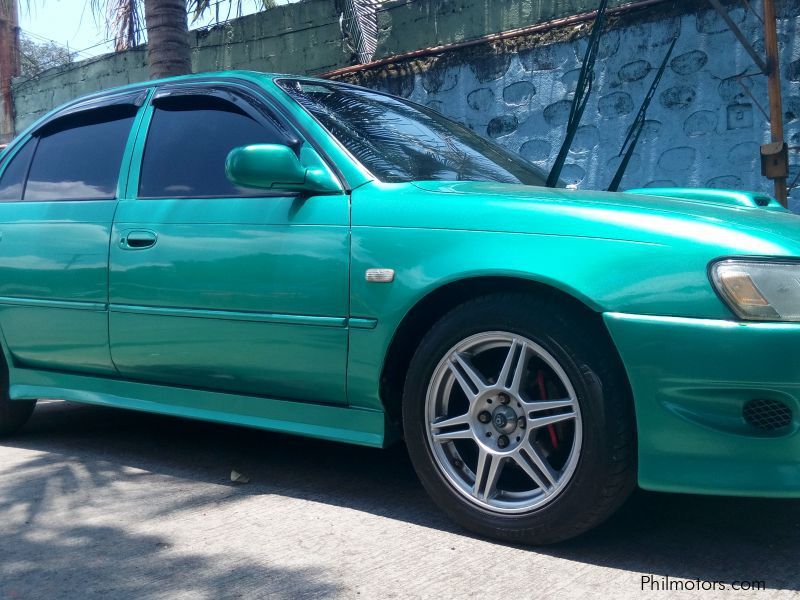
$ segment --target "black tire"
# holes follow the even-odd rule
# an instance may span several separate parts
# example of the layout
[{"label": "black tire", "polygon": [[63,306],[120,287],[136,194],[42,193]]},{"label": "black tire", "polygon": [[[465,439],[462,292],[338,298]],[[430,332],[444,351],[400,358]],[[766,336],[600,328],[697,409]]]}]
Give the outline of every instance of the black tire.
[{"label": "black tire", "polygon": [[[480,535],[508,542],[535,545],[555,543],[574,537],[598,525],[616,511],[636,486],[635,419],[629,386],[617,354],[600,324],[556,295],[544,298],[524,293],[505,293],[484,296],[469,301],[452,310],[437,322],[421,342],[410,364],[403,395],[403,426],[409,453],[418,476],[435,503],[461,526]],[[426,399],[429,384],[439,363],[448,351],[470,336],[488,331],[504,331],[525,337],[542,347],[557,360],[574,388],[582,417],[582,447],[572,475],[558,495],[542,506],[520,514],[509,514],[490,510],[472,503],[456,490],[434,458],[427,432]]]},{"label": "black tire", "polygon": [[18,431],[29,419],[36,405],[36,400],[10,400],[9,395],[8,377],[4,373],[0,380],[0,438],[12,435]]}]

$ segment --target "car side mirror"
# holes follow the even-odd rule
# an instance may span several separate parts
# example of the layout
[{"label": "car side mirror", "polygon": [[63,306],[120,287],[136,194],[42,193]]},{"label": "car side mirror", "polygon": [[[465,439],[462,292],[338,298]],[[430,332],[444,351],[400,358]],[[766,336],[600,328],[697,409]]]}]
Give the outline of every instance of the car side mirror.
[{"label": "car side mirror", "polygon": [[257,144],[234,148],[228,155],[225,164],[226,177],[235,184],[244,187],[266,189],[281,191],[302,191],[314,193],[334,193],[342,191],[338,183],[325,169],[317,167],[307,167],[303,165],[294,150],[285,145],[275,144]]}]

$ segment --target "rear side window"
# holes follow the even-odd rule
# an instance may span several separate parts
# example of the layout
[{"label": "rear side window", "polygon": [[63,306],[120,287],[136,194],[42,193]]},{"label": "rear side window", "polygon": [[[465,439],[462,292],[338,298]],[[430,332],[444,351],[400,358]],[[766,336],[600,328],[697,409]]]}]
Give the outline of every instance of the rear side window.
[{"label": "rear side window", "polygon": [[155,107],[147,138],[142,164],[138,197],[149,198],[212,198],[265,195],[264,191],[235,186],[225,175],[225,163],[228,153],[236,147],[262,143],[268,144],[285,143],[285,136],[266,120],[257,121],[232,102],[212,95],[172,96],[158,101]]},{"label": "rear side window", "polygon": [[31,139],[12,157],[0,178],[0,201],[21,201],[24,188],[24,184],[36,144],[36,139]]},{"label": "rear side window", "polygon": [[24,201],[86,200],[115,199],[122,159],[137,107],[126,105],[83,112],[55,121],[36,133],[38,141],[25,188]]}]

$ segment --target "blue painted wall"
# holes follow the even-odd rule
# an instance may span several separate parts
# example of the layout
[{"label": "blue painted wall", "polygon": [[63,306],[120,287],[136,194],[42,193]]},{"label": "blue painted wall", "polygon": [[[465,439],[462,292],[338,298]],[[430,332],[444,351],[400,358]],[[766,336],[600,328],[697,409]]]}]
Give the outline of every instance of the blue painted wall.
[{"label": "blue painted wall", "polygon": [[[759,145],[769,141],[769,122],[758,105],[769,110],[765,76],[743,78],[755,101],[735,77],[758,70],[717,14],[710,10],[672,16],[615,27],[604,36],[597,65],[595,88],[563,173],[566,180],[582,188],[603,189],[608,186],[619,161],[618,151],[673,37],[679,36],[674,54],[649,111],[647,124],[622,186],[700,186],[748,189],[772,193],[772,183],[760,176]],[[404,95],[449,115],[546,169],[551,166],[560,147],[586,41],[585,36],[576,40],[494,53],[468,54],[461,63],[452,56],[428,63],[413,63],[376,74],[359,75],[358,82]],[[800,146],[800,1],[786,0],[778,3],[786,137],[790,145]],[[754,13],[736,7],[730,14],[763,54],[763,26]],[[790,182],[800,170],[800,153],[792,152]],[[791,193],[791,207],[800,213],[800,188]],[[761,15],[761,1],[757,0],[750,5]]]}]

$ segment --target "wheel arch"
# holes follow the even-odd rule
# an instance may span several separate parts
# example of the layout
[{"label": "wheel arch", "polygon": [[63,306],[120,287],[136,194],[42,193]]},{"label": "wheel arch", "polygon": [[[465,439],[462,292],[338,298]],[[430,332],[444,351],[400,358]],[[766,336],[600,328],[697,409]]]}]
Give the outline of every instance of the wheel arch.
[{"label": "wheel arch", "polygon": [[435,323],[451,310],[472,298],[495,293],[521,292],[544,297],[557,298],[559,302],[569,306],[571,310],[585,318],[595,334],[601,336],[614,353],[614,358],[622,367],[622,361],[602,318],[599,308],[574,290],[566,290],[550,282],[510,275],[483,275],[465,277],[444,283],[422,296],[407,312],[395,330],[384,357],[380,380],[380,396],[390,422],[400,423],[402,396],[405,379],[411,360],[423,336]]}]

